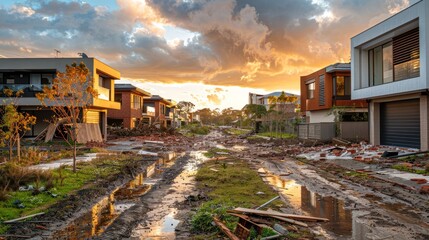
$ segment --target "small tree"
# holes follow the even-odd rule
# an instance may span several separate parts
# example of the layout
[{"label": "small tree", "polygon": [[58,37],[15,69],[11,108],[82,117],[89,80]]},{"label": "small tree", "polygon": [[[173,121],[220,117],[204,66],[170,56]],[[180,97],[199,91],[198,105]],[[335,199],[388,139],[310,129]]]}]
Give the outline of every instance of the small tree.
[{"label": "small tree", "polygon": [[16,144],[17,148],[17,157],[19,162],[21,159],[21,139],[26,131],[30,130],[30,127],[36,123],[36,117],[33,116],[27,113],[18,112],[17,107],[17,102],[19,97],[23,94],[22,90],[15,92],[10,89],[4,89],[3,94],[10,99],[4,102],[4,106],[2,109],[2,116],[0,126],[1,130],[0,135],[4,142],[0,142],[0,145],[4,145],[6,141],[9,148],[9,160],[13,159],[13,148]]},{"label": "small tree", "polygon": [[79,125],[83,121],[82,117],[85,112],[87,107],[91,102],[93,97],[98,95],[96,91],[93,87],[93,81],[87,68],[84,63],[78,64],[74,63],[70,66],[67,64],[65,72],[57,72],[56,78],[53,80],[52,87],[45,86],[42,93],[37,94],[37,98],[39,99],[43,106],[48,107],[54,112],[55,116],[54,122],[63,121],[69,124],[64,128],[65,132],[61,131],[60,132],[66,141],[73,150],[73,172],[76,172],[76,154]]}]

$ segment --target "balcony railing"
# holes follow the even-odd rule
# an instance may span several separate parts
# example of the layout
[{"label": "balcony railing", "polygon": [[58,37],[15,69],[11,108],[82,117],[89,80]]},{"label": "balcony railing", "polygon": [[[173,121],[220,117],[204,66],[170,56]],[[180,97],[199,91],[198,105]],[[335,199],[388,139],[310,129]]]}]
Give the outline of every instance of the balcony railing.
[{"label": "balcony railing", "polygon": [[25,92],[40,92],[42,91],[44,86],[46,86],[47,85],[37,84],[0,84],[0,91],[2,91],[5,89],[10,89],[14,91],[17,91],[22,90]]},{"label": "balcony railing", "polygon": [[145,116],[155,116],[155,111],[147,111],[145,112],[141,113]]},{"label": "balcony railing", "polygon": [[99,99],[101,99],[109,101],[110,99],[110,89],[102,87],[99,87],[97,90],[99,95],[98,96]]}]

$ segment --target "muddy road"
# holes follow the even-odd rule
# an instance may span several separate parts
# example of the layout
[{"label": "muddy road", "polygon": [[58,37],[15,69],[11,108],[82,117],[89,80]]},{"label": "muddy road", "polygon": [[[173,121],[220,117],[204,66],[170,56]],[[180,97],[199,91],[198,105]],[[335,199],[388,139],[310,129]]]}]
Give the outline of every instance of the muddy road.
[{"label": "muddy road", "polygon": [[229,156],[247,160],[264,181],[277,191],[286,201],[286,207],[279,210],[289,213],[328,218],[329,222],[321,224],[312,224],[310,230],[317,239],[429,239],[429,200],[428,195],[419,194],[389,183],[373,181],[357,182],[343,177],[342,172],[348,172],[329,161],[308,164],[294,158],[288,153],[288,144],[295,144],[296,142],[274,142],[266,140],[254,143],[250,143],[244,138],[224,134],[220,131],[213,131],[209,135],[196,138],[188,142],[182,142],[182,150],[176,159],[160,166],[155,164],[148,165],[157,168],[152,171],[134,175],[132,179],[115,187],[110,187],[108,192],[92,200],[85,198],[86,209],[70,216],[67,221],[57,224],[34,239],[82,239],[86,238],[99,239],[192,239],[190,220],[193,213],[205,199],[196,187],[194,177],[200,163],[208,160],[203,154],[205,150],[216,147],[229,149]]}]

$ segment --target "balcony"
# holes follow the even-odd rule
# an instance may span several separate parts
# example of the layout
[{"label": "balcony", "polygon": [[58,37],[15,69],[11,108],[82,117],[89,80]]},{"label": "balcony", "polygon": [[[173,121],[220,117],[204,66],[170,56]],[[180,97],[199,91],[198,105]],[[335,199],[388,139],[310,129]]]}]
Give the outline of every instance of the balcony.
[{"label": "balcony", "polygon": [[98,87],[98,89],[97,90],[99,95],[98,96],[99,99],[110,101],[110,89],[102,87]]},{"label": "balcony", "polygon": [[35,97],[35,94],[42,91],[45,86],[50,86],[52,85],[44,84],[0,84],[0,96],[4,96],[3,91],[5,89],[10,89],[14,91],[14,92],[22,90],[25,93],[21,96],[24,97]]},{"label": "balcony", "polygon": [[144,116],[150,116],[154,117],[155,115],[155,108],[153,107],[148,106],[143,109],[145,109],[142,114]]}]

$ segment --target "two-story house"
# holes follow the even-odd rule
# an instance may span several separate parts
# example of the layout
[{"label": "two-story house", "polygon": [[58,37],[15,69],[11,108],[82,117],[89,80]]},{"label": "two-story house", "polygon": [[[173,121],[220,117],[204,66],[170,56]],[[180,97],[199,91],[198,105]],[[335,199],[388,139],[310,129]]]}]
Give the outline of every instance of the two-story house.
[{"label": "two-story house", "polygon": [[355,116],[367,112],[367,105],[366,101],[358,100],[351,100],[351,88],[350,63],[336,63],[323,68],[306,76],[301,76],[300,80],[301,100],[301,112],[306,119],[306,123],[334,122],[334,118],[335,118],[332,107],[338,107],[342,108],[342,117],[344,120],[353,118]]},{"label": "two-story house", "polygon": [[[162,96],[156,95],[151,95],[153,96],[144,100],[143,111],[144,118],[145,117],[149,117],[152,124],[158,124],[162,127],[167,127],[167,121],[172,119],[172,118],[170,113],[174,114],[171,111],[167,111],[168,107],[170,107],[175,104],[170,101],[161,97]],[[149,115],[149,108],[150,110],[154,109],[154,114]]]},{"label": "two-story house", "polygon": [[[37,136],[48,127],[49,123],[52,119],[53,113],[49,108],[42,108],[40,101],[36,98],[36,94],[42,91],[43,87],[51,84],[56,75],[57,71],[64,72],[67,65],[83,62],[90,71],[90,76],[93,80],[93,87],[98,91],[98,97],[93,97],[87,107],[87,111],[83,113],[83,119],[84,123],[91,123],[99,125],[102,136],[106,139],[107,135],[107,112],[111,109],[120,109],[120,103],[114,102],[114,80],[120,79],[120,73],[115,69],[94,58],[0,58],[0,92],[5,88],[16,90],[24,90],[23,96],[18,99],[18,111],[27,112],[37,117],[37,121],[30,131],[25,134],[28,136],[33,137]],[[4,103],[5,98],[2,94],[0,97],[0,104]]]},{"label": "two-story house", "polygon": [[129,129],[136,127],[142,121],[143,115],[143,109],[144,99],[153,96],[148,92],[131,84],[115,84],[115,96],[114,98],[115,102],[119,102],[121,104],[121,108],[118,110],[110,110],[108,113],[108,121],[109,125],[122,126]]},{"label": "two-story house", "polygon": [[352,77],[352,99],[363,99],[369,101],[369,117],[370,143],[376,144],[417,148],[423,150],[428,150],[429,146],[428,115],[428,106],[429,80],[427,73],[429,63],[427,59],[429,42],[428,28],[429,10],[429,1],[415,1],[412,5],[378,24],[360,33],[351,39]]}]

